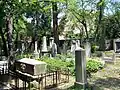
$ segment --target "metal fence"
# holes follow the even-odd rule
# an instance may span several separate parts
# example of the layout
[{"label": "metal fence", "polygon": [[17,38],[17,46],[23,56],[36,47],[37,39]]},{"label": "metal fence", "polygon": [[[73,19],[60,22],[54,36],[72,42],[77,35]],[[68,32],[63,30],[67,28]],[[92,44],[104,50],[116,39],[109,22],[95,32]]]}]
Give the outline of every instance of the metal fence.
[{"label": "metal fence", "polygon": [[[35,89],[38,90],[42,90],[51,88],[55,87],[60,84],[63,83],[69,82],[69,69],[61,70],[54,71],[45,73],[38,76],[32,77],[33,76],[28,76],[23,73],[21,73],[14,71],[15,72],[8,70],[8,63],[6,62],[2,62],[0,65],[0,81],[4,83],[4,82],[8,82],[9,78],[11,78],[9,79],[15,82],[13,83],[10,82],[10,84],[13,88],[14,89],[21,90],[22,87],[22,89],[23,90],[31,90],[31,82],[35,81],[33,80],[37,81],[38,85],[39,86]],[[20,79],[22,82],[21,84]],[[22,86],[20,85],[22,84]]]},{"label": "metal fence", "polygon": [[44,77],[42,81],[42,86],[43,88],[47,88],[48,89],[49,88],[56,87],[58,84],[65,83],[69,82],[69,70],[63,70],[65,71],[61,70],[63,71],[59,70],[58,71],[54,71],[49,73],[44,74],[44,76],[42,77]]}]

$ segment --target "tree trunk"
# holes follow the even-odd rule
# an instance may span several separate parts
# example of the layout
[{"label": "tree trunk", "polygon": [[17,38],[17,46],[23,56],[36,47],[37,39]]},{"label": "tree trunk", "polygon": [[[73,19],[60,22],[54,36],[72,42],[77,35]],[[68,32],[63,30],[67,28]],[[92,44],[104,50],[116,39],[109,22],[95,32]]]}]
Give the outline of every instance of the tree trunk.
[{"label": "tree trunk", "polygon": [[82,23],[85,29],[87,41],[89,39],[88,30],[87,29],[87,25],[85,19],[82,21]]},{"label": "tree trunk", "polygon": [[7,19],[6,23],[7,35],[8,47],[8,54],[10,57],[13,53],[13,47],[12,38],[12,34],[13,26],[12,28],[13,22],[12,17],[8,16]]},{"label": "tree trunk", "polygon": [[15,45],[15,50],[17,50],[19,42],[18,44],[18,32],[16,32],[16,36]]},{"label": "tree trunk", "polygon": [[97,35],[99,31],[101,22],[102,20],[103,15],[104,11],[104,6],[105,8],[103,0],[101,0],[98,2],[103,4],[99,6],[98,5],[99,14],[97,26],[95,33],[95,40],[96,42]]},{"label": "tree trunk", "polygon": [[58,28],[58,19],[57,15],[58,17],[57,6],[57,2],[53,2],[52,4],[53,16],[53,28],[54,42],[56,43],[58,50],[57,48],[58,52],[59,54],[60,52],[59,41]]},{"label": "tree trunk", "polygon": [[7,48],[6,40],[4,36],[4,34],[2,30],[2,27],[0,27],[0,32],[3,43],[4,53],[5,51],[5,56],[8,57],[8,53]]},{"label": "tree trunk", "polygon": [[[11,16],[9,15],[6,20],[6,26],[7,34],[8,48],[8,64],[9,70],[13,70],[11,71],[15,70],[14,63],[14,58],[15,56],[13,52],[13,47],[12,36],[13,24],[13,20]],[[12,78],[8,79],[11,80],[11,79]]]}]

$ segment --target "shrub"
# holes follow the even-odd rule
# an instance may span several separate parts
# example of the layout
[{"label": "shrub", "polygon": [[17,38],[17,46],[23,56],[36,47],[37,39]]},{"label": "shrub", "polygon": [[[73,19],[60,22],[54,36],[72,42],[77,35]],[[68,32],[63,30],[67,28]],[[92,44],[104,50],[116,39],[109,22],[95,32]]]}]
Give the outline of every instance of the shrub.
[{"label": "shrub", "polygon": [[67,69],[74,66],[73,63],[74,62],[66,62],[58,58],[51,58],[47,57],[43,57],[39,60],[46,62],[47,64],[48,71],[52,71],[57,70]]},{"label": "shrub", "polygon": [[100,48],[96,45],[94,43],[91,47],[91,52],[93,53],[99,49]]},{"label": "shrub", "polygon": [[[42,61],[43,61],[47,63],[47,68],[48,72],[54,71],[57,70],[64,70],[69,69],[71,75],[75,75],[75,64],[74,66],[75,61],[71,59],[72,60],[66,60],[66,57],[61,55],[58,55],[58,56],[54,58],[50,58],[46,56],[39,58],[41,59],[36,59]],[[87,58],[86,68],[88,76],[89,75],[91,75],[91,73],[94,73],[103,68],[104,64],[105,63],[98,58]],[[29,54],[25,55],[19,56],[19,59],[26,57],[28,57],[32,55],[27,55]]]},{"label": "shrub", "polygon": [[102,61],[98,58],[88,58],[87,61],[86,70],[88,75],[91,75],[91,73],[95,73],[96,72],[104,67],[104,62]]},{"label": "shrub", "polygon": [[32,58],[34,56],[30,53],[26,53],[28,54],[24,54],[18,55],[17,54],[16,59],[28,58]]}]

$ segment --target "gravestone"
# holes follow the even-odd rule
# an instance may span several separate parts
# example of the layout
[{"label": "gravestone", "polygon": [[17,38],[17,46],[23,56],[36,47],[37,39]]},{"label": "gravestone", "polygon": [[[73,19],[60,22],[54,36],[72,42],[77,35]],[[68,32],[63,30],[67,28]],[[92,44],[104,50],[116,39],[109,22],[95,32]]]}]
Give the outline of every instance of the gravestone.
[{"label": "gravestone", "polygon": [[75,39],[74,41],[73,39],[71,46],[71,52],[73,56],[75,55],[76,43]]},{"label": "gravestone", "polygon": [[52,46],[51,53],[52,57],[55,57],[57,53],[57,47],[56,43],[53,43]]},{"label": "gravestone", "polygon": [[34,55],[35,59],[38,59],[39,58],[39,54],[37,50],[37,41],[35,41],[35,48]]},{"label": "gravestone", "polygon": [[63,47],[63,54],[66,54],[67,52],[67,44],[68,43],[64,42]]},{"label": "gravestone", "polygon": [[42,50],[41,51],[44,56],[46,52],[47,54],[48,52],[47,45],[46,36],[43,37]]},{"label": "gravestone", "polygon": [[23,41],[22,43],[22,47],[21,51],[22,55],[25,49],[25,46]]},{"label": "gravestone", "polygon": [[91,55],[91,44],[88,42],[86,42],[85,47],[86,53],[86,57],[90,57]]},{"label": "gravestone", "polygon": [[110,40],[105,40],[105,50],[110,50]]},{"label": "gravestone", "polygon": [[114,51],[117,53],[120,53],[120,39],[114,39],[113,42]]},{"label": "gravestone", "polygon": [[54,42],[54,38],[52,37],[50,37],[50,47],[51,49]]},{"label": "gravestone", "polygon": [[76,75],[75,76],[76,80],[75,85],[76,86],[78,90],[86,90],[87,85],[87,81],[86,68],[86,61],[85,50],[81,48],[77,48],[75,51],[75,71]]}]

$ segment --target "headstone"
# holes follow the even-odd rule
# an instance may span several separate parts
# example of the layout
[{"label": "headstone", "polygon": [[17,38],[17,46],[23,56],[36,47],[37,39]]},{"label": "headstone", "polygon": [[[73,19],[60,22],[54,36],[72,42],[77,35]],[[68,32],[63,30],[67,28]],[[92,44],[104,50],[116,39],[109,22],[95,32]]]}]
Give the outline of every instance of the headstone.
[{"label": "headstone", "polygon": [[116,53],[116,43],[114,38],[113,43],[113,48]]},{"label": "headstone", "polygon": [[37,52],[37,41],[35,41],[35,52]]},{"label": "headstone", "polygon": [[85,47],[86,53],[86,57],[90,57],[91,55],[91,46],[89,42],[86,42]]},{"label": "headstone", "polygon": [[34,55],[35,59],[38,59],[39,58],[39,54],[37,50],[37,41],[35,41],[35,50]]},{"label": "headstone", "polygon": [[43,39],[42,48],[41,52],[43,56],[47,54],[45,53],[48,53],[47,45],[46,36],[44,36]]},{"label": "headstone", "polygon": [[43,52],[48,52],[47,47],[47,43],[45,35],[43,38],[42,51]]},{"label": "headstone", "polygon": [[56,43],[53,43],[51,53],[52,57],[55,57],[57,53],[57,47]]},{"label": "headstone", "polygon": [[25,49],[24,41],[23,43],[22,41],[22,46],[21,53],[23,53]]},{"label": "headstone", "polygon": [[110,40],[105,40],[105,50],[109,50],[110,46]]},{"label": "headstone", "polygon": [[114,51],[118,53],[120,53],[120,39],[114,39],[113,42]]},{"label": "headstone", "polygon": [[67,49],[66,46],[67,48],[66,42],[64,42],[63,47],[63,54],[66,54],[67,53]]},{"label": "headstone", "polygon": [[85,50],[81,48],[79,48],[75,50],[75,70],[76,74],[75,77],[76,75],[76,80],[75,85],[77,88],[77,90],[86,90],[87,82],[86,68],[86,63]]},{"label": "headstone", "polygon": [[54,38],[52,37],[50,37],[50,47],[51,49],[54,42]]},{"label": "headstone", "polygon": [[74,41],[73,39],[71,47],[71,51],[72,55],[75,55],[76,43],[75,39]]}]

